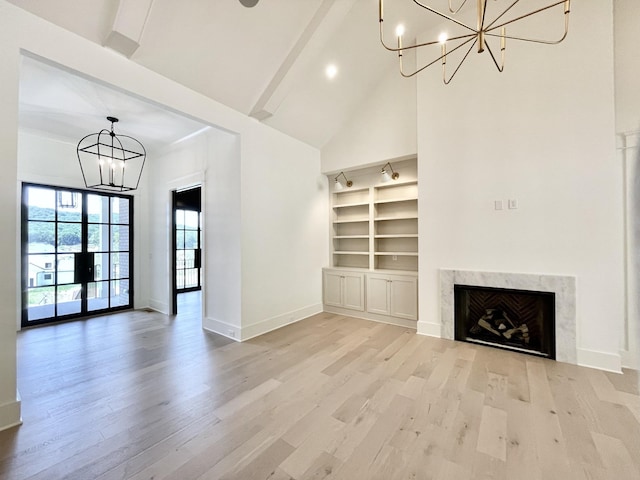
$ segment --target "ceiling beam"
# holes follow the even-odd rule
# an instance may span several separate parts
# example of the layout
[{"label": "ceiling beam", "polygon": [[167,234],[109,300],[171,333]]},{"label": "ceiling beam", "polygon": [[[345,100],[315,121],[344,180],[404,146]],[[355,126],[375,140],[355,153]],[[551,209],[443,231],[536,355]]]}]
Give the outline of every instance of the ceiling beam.
[{"label": "ceiling beam", "polygon": [[152,7],[154,0],[120,0],[113,24],[110,32],[102,45],[114,50],[130,58],[140,46],[140,41]]},{"label": "ceiling beam", "polygon": [[300,79],[310,62],[317,59],[318,54],[335,31],[343,22],[347,14],[358,0],[323,0],[307,26],[302,33],[250,112],[250,116],[262,121],[274,115],[280,104],[287,95],[296,81]]}]

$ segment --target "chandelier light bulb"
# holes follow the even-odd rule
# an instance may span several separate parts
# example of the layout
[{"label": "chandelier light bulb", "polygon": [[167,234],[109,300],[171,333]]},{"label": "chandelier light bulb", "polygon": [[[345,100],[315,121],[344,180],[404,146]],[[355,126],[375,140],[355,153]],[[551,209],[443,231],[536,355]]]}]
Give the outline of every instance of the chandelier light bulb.
[{"label": "chandelier light bulb", "polygon": [[405,26],[402,24],[398,24],[395,31],[396,35],[396,36],[401,37],[404,35],[405,31]]},{"label": "chandelier light bulb", "polygon": [[438,37],[438,39],[439,43],[443,44],[447,42],[448,38],[448,36],[446,32],[442,32]]}]

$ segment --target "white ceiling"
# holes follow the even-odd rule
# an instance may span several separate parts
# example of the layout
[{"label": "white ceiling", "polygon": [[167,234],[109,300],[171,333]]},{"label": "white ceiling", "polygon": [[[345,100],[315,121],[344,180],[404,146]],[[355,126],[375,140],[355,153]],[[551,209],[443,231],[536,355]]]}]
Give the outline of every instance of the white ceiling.
[{"label": "white ceiling", "polygon": [[[118,49],[125,45],[132,60],[205,95],[248,115],[252,115],[277,129],[317,147],[322,147],[349,118],[372,90],[385,72],[396,65],[396,56],[382,49],[378,40],[378,0],[261,0],[254,8],[246,8],[237,0],[33,0],[8,0],[16,5],[96,43]],[[62,127],[88,129],[105,128],[103,118],[109,114],[121,117],[120,128],[135,136],[160,142],[180,138],[204,126],[139,100],[27,58],[21,87],[21,125],[31,129],[50,129],[57,122],[62,136],[66,130]],[[385,25],[404,17],[423,16],[422,29],[431,18],[409,0],[388,3]],[[329,62],[338,65],[338,75],[331,81],[323,72]],[[146,125],[136,125],[135,118],[141,118],[141,109],[145,111]]]}]

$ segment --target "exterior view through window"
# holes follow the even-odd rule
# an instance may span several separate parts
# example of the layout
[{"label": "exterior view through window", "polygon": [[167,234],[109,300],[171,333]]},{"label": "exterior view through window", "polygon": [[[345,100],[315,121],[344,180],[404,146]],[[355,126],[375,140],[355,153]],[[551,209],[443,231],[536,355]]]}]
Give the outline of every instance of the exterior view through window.
[{"label": "exterior view through window", "polygon": [[133,215],[132,198],[127,196],[29,184],[23,184],[22,196],[22,325],[26,326],[117,310],[132,307],[132,244],[133,234],[131,222]]}]

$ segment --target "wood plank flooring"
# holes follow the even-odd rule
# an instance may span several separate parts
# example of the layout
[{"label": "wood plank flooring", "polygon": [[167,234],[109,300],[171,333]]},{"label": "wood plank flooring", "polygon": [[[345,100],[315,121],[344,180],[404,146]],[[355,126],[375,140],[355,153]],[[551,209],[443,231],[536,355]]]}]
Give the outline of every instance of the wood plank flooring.
[{"label": "wood plank flooring", "polygon": [[404,328],[323,313],[242,344],[201,331],[199,309],[187,300],[175,318],[140,310],[23,331],[19,335],[19,384],[22,400],[24,425],[0,433],[0,479],[139,479],[236,479],[243,480],[362,479],[420,479],[583,480],[640,479],[640,401],[637,371],[618,375],[480,346],[420,336]]}]

